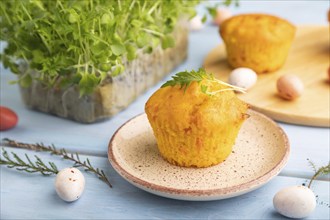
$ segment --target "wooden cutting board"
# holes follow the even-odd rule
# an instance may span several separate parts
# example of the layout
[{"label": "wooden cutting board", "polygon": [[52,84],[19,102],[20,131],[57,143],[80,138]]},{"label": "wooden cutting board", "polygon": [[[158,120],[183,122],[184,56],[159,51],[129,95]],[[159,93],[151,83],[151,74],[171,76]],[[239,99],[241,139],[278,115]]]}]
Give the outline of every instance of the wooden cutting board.
[{"label": "wooden cutting board", "polygon": [[[297,29],[296,36],[291,48],[285,65],[278,71],[271,73],[258,75],[258,80],[255,86],[249,90],[247,94],[238,94],[239,98],[250,104],[252,108],[267,115],[272,118],[279,121],[296,124],[325,127],[330,127],[330,85],[327,72],[330,64],[329,61],[329,26],[302,26]],[[303,95],[299,98],[293,101],[286,101],[278,96],[276,88],[276,82],[279,77],[285,74],[294,74],[300,77],[304,84],[305,88]],[[224,81],[228,81],[228,76],[232,69],[228,64],[226,58],[226,53],[223,43],[212,50],[207,56],[204,62],[204,67],[207,71],[212,73],[218,78]]]}]

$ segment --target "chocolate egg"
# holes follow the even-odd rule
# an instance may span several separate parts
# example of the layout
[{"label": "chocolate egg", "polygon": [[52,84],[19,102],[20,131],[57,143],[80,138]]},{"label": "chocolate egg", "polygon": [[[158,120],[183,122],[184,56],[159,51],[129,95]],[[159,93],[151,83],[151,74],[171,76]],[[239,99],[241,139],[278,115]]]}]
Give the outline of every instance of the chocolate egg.
[{"label": "chocolate egg", "polygon": [[84,190],[85,184],[85,179],[83,175],[78,169],[74,168],[65,168],[58,173],[55,180],[55,189],[59,197],[65,201],[70,202],[77,200],[82,194]]},{"label": "chocolate egg", "polygon": [[246,89],[247,90],[251,88],[257,81],[257,75],[252,69],[243,67],[239,67],[241,68],[237,68],[232,71],[229,76],[228,83],[235,86]]},{"label": "chocolate egg", "polygon": [[221,25],[224,21],[232,16],[232,14],[230,10],[226,8],[219,8],[216,10],[216,14],[213,20],[213,23],[216,25]]},{"label": "chocolate egg", "polygon": [[197,15],[189,21],[189,25],[190,29],[191,30],[195,31],[200,30],[203,28],[203,24],[202,19],[199,15]]},{"label": "chocolate egg", "polygon": [[0,131],[3,131],[8,130],[16,126],[16,125],[18,121],[18,117],[15,112],[8,108],[3,106],[0,106]]},{"label": "chocolate egg", "polygon": [[304,86],[300,78],[294,75],[284,75],[280,77],[277,82],[277,88],[279,96],[287,100],[293,100],[297,98],[302,95],[304,88]]},{"label": "chocolate egg", "polygon": [[298,186],[293,186],[285,188],[276,193],[273,199],[273,204],[275,209],[281,214],[287,217],[292,218],[302,218],[306,217],[311,214],[314,210],[316,206],[316,199],[314,193],[308,188],[300,185]]}]

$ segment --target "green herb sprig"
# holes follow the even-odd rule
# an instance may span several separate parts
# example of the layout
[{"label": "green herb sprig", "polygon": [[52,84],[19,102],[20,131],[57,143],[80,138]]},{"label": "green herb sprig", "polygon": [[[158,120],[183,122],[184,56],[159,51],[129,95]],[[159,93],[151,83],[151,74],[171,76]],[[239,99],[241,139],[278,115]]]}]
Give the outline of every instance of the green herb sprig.
[{"label": "green herb sprig", "polygon": [[[65,149],[63,148],[59,150],[56,149],[54,145],[48,146],[43,145],[45,144],[40,143],[34,144],[30,144],[18,142],[4,137],[3,141],[4,141],[6,145],[13,147],[21,148],[38,151],[48,152],[52,154],[52,155],[56,155],[60,156],[64,159],[74,162],[73,168],[74,167],[81,167],[85,169],[85,171],[93,173],[97,175],[99,179],[106,183],[111,189],[112,186],[110,182],[106,176],[103,170],[101,170],[98,168],[94,168],[91,164],[88,158],[84,161],[81,161],[78,153],[67,153]],[[33,164],[27,163],[27,167],[31,170],[36,169],[31,165]],[[51,163],[49,163],[52,168],[56,168],[55,164]],[[7,161],[1,161],[0,165],[7,165],[5,162]],[[37,161],[37,166],[38,164],[38,158],[36,155]],[[55,172],[49,174],[55,174],[59,171]],[[12,168],[16,166],[13,166],[13,167],[9,166],[9,168]],[[4,156],[7,160],[8,163],[8,158]],[[16,158],[15,156],[16,160],[20,158]],[[22,171],[27,171],[23,169]],[[14,152],[13,155],[15,155]]]},{"label": "green herb sprig", "polygon": [[201,68],[197,71],[193,70],[189,72],[190,71],[186,71],[180,72],[171,77],[173,78],[172,79],[163,84],[161,87],[162,88],[169,86],[172,86],[179,85],[182,90],[183,88],[185,92],[186,90],[192,82],[196,82],[200,84],[202,80],[213,82],[227,86],[229,88],[222,89],[215,91],[208,91],[208,86],[202,84],[200,85],[201,89],[202,92],[208,95],[214,95],[220,92],[231,90],[239,91],[244,93],[245,89],[235,86],[229,84],[217,79],[213,76],[213,74],[208,73],[202,68]]},{"label": "green herb sprig", "polygon": [[35,156],[36,160],[34,163],[30,158],[29,158],[27,154],[25,154],[25,157],[28,162],[23,161],[18,155],[13,152],[11,152],[13,159],[10,156],[4,148],[2,148],[2,156],[0,159],[0,165],[5,165],[9,168],[15,168],[20,171],[24,171],[30,173],[34,173],[39,172],[43,175],[48,176],[53,174],[57,174],[59,172],[56,166],[53,162],[48,162],[49,166],[48,166],[37,156]]},{"label": "green herb sprig", "polygon": [[314,172],[314,174],[310,180],[309,185],[308,183],[308,188],[310,188],[313,181],[318,177],[322,175],[326,175],[330,173],[330,160],[328,164],[328,165],[320,167],[321,168],[317,168],[317,167],[314,162],[310,161],[312,160],[307,159],[309,164],[312,168]]}]

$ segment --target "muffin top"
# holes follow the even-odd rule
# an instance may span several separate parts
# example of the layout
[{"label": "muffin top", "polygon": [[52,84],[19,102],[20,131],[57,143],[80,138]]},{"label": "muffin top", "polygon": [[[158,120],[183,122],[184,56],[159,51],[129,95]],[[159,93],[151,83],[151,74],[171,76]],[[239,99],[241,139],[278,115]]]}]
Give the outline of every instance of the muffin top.
[{"label": "muffin top", "polygon": [[[229,123],[238,123],[247,117],[245,113],[248,107],[246,103],[237,98],[236,94],[231,90],[226,90],[230,87],[208,80],[203,80],[200,82],[192,82],[185,89],[178,85],[161,88],[154,93],[146,103],[145,110],[152,120],[165,121],[170,122],[174,127],[189,128],[193,134],[203,130],[206,132],[216,127]],[[207,94],[200,86],[206,86],[208,91],[212,92],[217,91],[213,94]]]},{"label": "muffin top", "polygon": [[296,29],[294,25],[287,21],[278,17],[270,15],[264,14],[244,14],[240,15],[234,16],[228,19],[221,25],[220,29],[220,33],[225,42],[228,40],[234,41],[238,39],[241,42],[245,40],[248,41],[253,41],[278,42],[282,42],[288,40],[292,40],[294,36]]}]

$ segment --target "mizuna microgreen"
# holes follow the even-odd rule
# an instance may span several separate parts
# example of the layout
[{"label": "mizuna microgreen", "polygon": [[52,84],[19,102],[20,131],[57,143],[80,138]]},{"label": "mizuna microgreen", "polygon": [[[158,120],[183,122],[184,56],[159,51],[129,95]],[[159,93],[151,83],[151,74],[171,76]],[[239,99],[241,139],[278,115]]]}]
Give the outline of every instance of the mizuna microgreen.
[{"label": "mizuna microgreen", "polygon": [[[175,46],[175,42],[172,33],[178,22],[183,17],[193,17],[196,13],[194,7],[200,2],[196,0],[191,1],[181,0],[133,0],[129,1],[123,0],[48,0],[33,0],[29,1],[16,0],[0,1],[0,40],[7,42],[7,46],[1,54],[1,59],[5,68],[10,68],[11,71],[19,76],[18,82],[25,87],[29,86],[33,80],[41,81],[45,86],[66,88],[73,85],[77,85],[82,95],[90,93],[108,76],[116,76],[124,71],[124,61],[136,59],[138,50],[141,50],[146,53],[151,53],[156,47],[160,46],[164,49]],[[22,61],[27,63],[30,69],[37,71],[20,71],[18,63]]]}]

